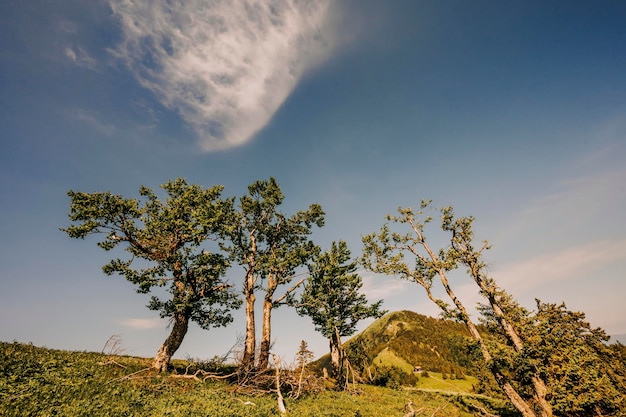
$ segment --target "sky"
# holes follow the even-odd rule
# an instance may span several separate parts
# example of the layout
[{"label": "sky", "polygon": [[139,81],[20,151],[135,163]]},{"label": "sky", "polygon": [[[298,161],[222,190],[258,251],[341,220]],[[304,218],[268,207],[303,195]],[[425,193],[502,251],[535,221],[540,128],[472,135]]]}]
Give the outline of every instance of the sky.
[{"label": "sky", "polygon": [[[490,1],[344,0],[190,1],[142,0],[27,0],[0,4],[0,340],[26,342],[58,349],[101,351],[109,337],[118,334],[125,354],[152,357],[168,333],[167,322],[145,307],[150,296],[137,293],[123,277],[103,275],[101,268],[111,256],[96,246],[96,239],[73,240],[58,229],[69,226],[67,191],[107,191],[133,198],[142,184],[154,189],[177,176],[203,186],[224,185],[224,196],[241,196],[253,181],[276,177],[286,197],[281,211],[289,215],[318,202],[326,212],[326,225],[311,236],[325,250],[336,240],[346,240],[355,258],[361,255],[361,237],[377,230],[399,206],[418,206],[421,199],[431,199],[436,207],[452,205],[459,216],[474,215],[476,239],[488,239],[493,248],[484,255],[494,279],[530,309],[536,298],[585,312],[591,324],[613,334],[626,334],[626,27],[626,3],[619,1]],[[406,309],[433,316],[439,314],[415,284],[361,270],[366,295],[390,311]],[[327,352],[328,344],[309,320],[282,306],[273,315],[274,350],[288,364],[304,339],[317,357]],[[226,353],[244,331],[244,313],[238,310],[230,327],[204,331],[193,325],[175,357],[209,358]],[[479,301],[475,288],[462,273],[452,281],[468,307]],[[244,270],[234,265],[227,278],[240,289]],[[437,243],[440,238],[435,227],[427,231]]]}]

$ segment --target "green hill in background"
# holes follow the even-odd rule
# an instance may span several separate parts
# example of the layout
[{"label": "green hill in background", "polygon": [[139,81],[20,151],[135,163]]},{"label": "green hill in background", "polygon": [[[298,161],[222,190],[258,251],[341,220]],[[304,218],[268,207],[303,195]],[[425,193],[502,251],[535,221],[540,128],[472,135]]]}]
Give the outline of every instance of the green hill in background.
[{"label": "green hill in background", "polygon": [[[404,374],[413,376],[419,380],[421,376],[430,376],[446,380],[462,380],[472,373],[476,366],[469,353],[468,342],[468,333],[464,324],[452,321],[433,318],[410,311],[405,310],[390,313],[377,320],[364,330],[345,343],[346,352],[352,367],[367,378],[372,372],[372,379],[376,378],[375,372],[394,367],[394,372],[400,371]],[[330,357],[326,354],[311,365],[320,372],[324,368],[330,369]]]}]

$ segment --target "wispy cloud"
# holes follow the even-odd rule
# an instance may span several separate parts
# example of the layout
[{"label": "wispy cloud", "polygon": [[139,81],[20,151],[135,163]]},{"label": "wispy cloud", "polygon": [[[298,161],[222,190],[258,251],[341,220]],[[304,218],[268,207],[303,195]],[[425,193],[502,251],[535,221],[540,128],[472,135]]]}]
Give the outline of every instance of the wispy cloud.
[{"label": "wispy cloud", "polygon": [[149,319],[133,318],[123,319],[120,323],[124,326],[133,329],[145,330],[157,328],[163,328],[165,323],[162,319],[156,318]]},{"label": "wispy cloud", "polygon": [[570,278],[590,275],[593,271],[618,261],[626,262],[626,239],[619,240],[603,240],[569,248],[553,253],[548,253],[525,261],[504,266],[495,270],[493,275],[501,286],[514,294],[527,292],[541,285],[554,281],[562,281]]},{"label": "wispy cloud", "polygon": [[203,149],[208,151],[227,148],[243,144],[266,125],[306,71],[324,60],[332,49],[334,41],[325,29],[328,19],[330,0],[217,1],[195,0],[176,2],[165,0],[109,0],[113,13],[119,20],[122,32],[122,41],[112,53],[125,62],[143,86],[153,91],[164,105],[176,111],[197,132]]},{"label": "wispy cloud", "polygon": [[95,115],[93,113],[83,109],[72,110],[71,116],[77,120],[88,125],[95,130],[100,133],[106,136],[109,136],[116,132],[116,127],[112,124],[101,120]]},{"label": "wispy cloud", "polygon": [[[495,250],[506,246],[513,257],[535,258],[537,252],[554,251],[558,248],[578,246],[608,237],[617,238],[624,235],[626,218],[623,209],[626,201],[626,168],[621,161],[616,162],[606,156],[602,157],[595,154],[586,156],[580,168],[570,170],[567,176],[553,180],[550,185],[548,178],[547,192],[529,200],[516,211],[507,216],[496,229],[492,241],[496,245]],[[623,150],[613,148],[613,155],[624,155]]]},{"label": "wispy cloud", "polygon": [[82,48],[77,46],[73,48],[69,46],[65,48],[64,55],[74,64],[78,66],[90,69],[94,69],[96,66],[96,60],[92,57]]},{"label": "wispy cloud", "polygon": [[380,299],[385,299],[405,292],[410,283],[401,279],[384,276],[367,275],[361,274],[362,276],[363,284],[362,291],[369,300],[376,301]]}]

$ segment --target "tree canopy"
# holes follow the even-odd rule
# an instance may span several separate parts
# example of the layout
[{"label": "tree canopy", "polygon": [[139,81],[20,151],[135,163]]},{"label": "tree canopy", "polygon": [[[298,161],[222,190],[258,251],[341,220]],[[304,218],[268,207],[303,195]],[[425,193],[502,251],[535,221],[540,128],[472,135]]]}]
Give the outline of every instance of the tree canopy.
[{"label": "tree canopy", "polygon": [[107,275],[119,274],[137,286],[137,292],[148,293],[154,288],[167,286],[171,297],[165,300],[153,295],[147,307],[160,312],[160,317],[173,319],[172,332],[157,354],[153,366],[162,370],[166,369],[172,355],[178,348],[187,331],[189,319],[205,329],[216,326],[223,326],[233,320],[229,310],[239,307],[240,301],[223,277],[229,265],[228,258],[218,253],[212,253],[201,246],[209,239],[216,236],[223,221],[232,211],[232,200],[221,199],[222,186],[207,188],[189,184],[180,178],[161,185],[167,196],[163,202],[151,189],[142,186],[139,191],[140,198],[127,198],[107,192],[90,193],[69,190],[70,204],[69,217],[72,225],[62,230],[71,237],[83,239],[90,235],[100,235],[104,237],[97,245],[105,250],[110,251],[121,245],[128,254],[127,258],[114,258],[102,268]]},{"label": "tree canopy", "polygon": [[316,330],[329,339],[332,364],[333,368],[332,373],[337,380],[339,389],[345,388],[346,380],[343,375],[343,363],[345,355],[340,338],[354,334],[359,321],[371,317],[378,318],[386,313],[381,308],[382,300],[370,304],[367,298],[361,291],[363,285],[361,277],[356,273],[357,263],[351,260],[351,254],[345,241],[333,242],[330,251],[322,253],[310,267],[310,277],[297,304],[297,313],[310,317],[314,324]]},{"label": "tree canopy", "polygon": [[[221,248],[229,255],[231,260],[243,266],[245,271],[243,288],[246,310],[246,334],[242,364],[247,368],[256,367],[263,370],[269,365],[269,354],[271,343],[271,313],[302,281],[300,281],[277,296],[276,292],[280,286],[286,286],[291,283],[298,268],[305,265],[319,252],[319,248],[309,238],[314,226],[320,227],[324,226],[324,212],[319,204],[311,204],[307,210],[301,210],[290,216],[286,215],[279,210],[285,196],[275,178],[261,181],[256,181],[248,187],[248,193],[239,199],[239,207],[226,219]],[[260,289],[264,290],[263,301],[262,333],[258,359],[255,365],[256,339],[256,327],[254,314],[256,294]]]}]

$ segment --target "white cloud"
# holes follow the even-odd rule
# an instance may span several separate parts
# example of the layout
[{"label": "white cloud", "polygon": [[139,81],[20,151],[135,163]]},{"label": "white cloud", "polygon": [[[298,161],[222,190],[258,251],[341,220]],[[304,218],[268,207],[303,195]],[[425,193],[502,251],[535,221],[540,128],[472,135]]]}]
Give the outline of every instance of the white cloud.
[{"label": "white cloud", "polygon": [[362,275],[363,286],[362,291],[369,300],[376,301],[404,293],[411,284],[407,281],[383,275],[380,276],[376,275]]},{"label": "white cloud", "polygon": [[104,135],[109,136],[116,132],[116,128],[113,124],[106,122],[100,120],[92,113],[86,110],[81,109],[77,109],[72,111],[72,117],[90,126],[100,133]]},{"label": "white cloud", "polygon": [[224,1],[189,0],[181,3],[164,0],[109,0],[113,13],[119,20],[122,32],[122,41],[113,53],[125,62],[143,86],[153,91],[164,105],[178,112],[200,137],[202,148],[207,151],[227,148],[243,144],[268,123],[273,115],[292,91],[303,74],[328,56],[333,46],[333,40],[327,29],[330,0],[280,0]]},{"label": "white cloud", "polygon": [[159,318],[146,319],[136,318],[129,318],[127,319],[121,320],[120,324],[124,326],[129,328],[143,330],[147,330],[157,328],[163,328],[167,322]]},{"label": "white cloud", "polygon": [[493,276],[502,287],[514,294],[531,290],[549,282],[566,280],[574,277],[589,276],[593,271],[618,261],[626,261],[626,239],[616,240],[607,239],[569,248],[553,253],[548,253],[525,261],[504,266],[495,270]]},{"label": "white cloud", "polygon": [[94,69],[96,65],[96,60],[88,54],[85,50],[80,47],[70,48],[72,47],[66,47],[64,52],[66,57],[76,65],[82,67],[90,69]]}]

